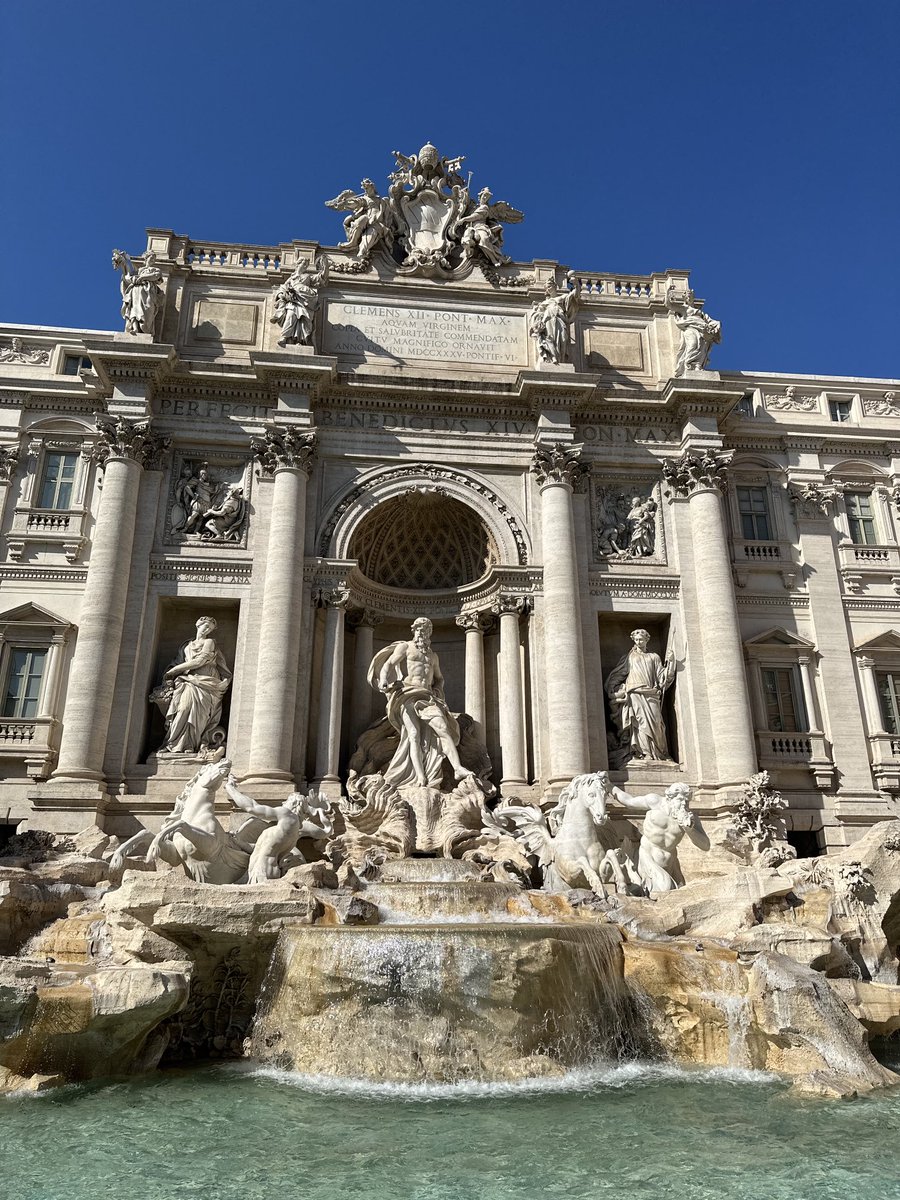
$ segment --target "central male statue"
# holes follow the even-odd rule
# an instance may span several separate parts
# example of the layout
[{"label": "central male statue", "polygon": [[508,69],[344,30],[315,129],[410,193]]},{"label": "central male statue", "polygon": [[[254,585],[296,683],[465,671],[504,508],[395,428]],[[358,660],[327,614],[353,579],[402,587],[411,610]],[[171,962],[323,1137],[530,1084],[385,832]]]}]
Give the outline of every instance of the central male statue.
[{"label": "central male statue", "polygon": [[432,622],[425,618],[418,618],[412,623],[412,640],[393,643],[376,654],[369,668],[368,683],[387,696],[387,719],[400,736],[400,742],[383,777],[394,786],[415,785],[440,788],[445,758],[450,763],[456,781],[474,774],[461,765],[457,748],[460,738],[458,723],[447,707],[444,695],[444,682],[437,655],[431,648]]}]

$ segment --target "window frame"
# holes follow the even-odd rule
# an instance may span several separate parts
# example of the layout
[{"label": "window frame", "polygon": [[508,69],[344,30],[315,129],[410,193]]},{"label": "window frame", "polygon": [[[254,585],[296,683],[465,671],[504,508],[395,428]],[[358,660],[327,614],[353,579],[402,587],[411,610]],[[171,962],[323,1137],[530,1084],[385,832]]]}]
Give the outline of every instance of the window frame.
[{"label": "window frame", "polygon": [[[0,701],[0,719],[28,721],[34,720],[42,714],[44,696],[50,653],[50,645],[23,645],[11,641],[4,657],[4,671],[2,685],[2,701]],[[9,689],[14,676],[15,658],[17,654],[26,654],[26,667],[30,659],[39,654],[42,658],[40,671],[36,673],[27,668],[23,675],[25,686],[20,695],[13,695]],[[38,680],[37,694],[32,697],[27,694],[29,681],[36,676]],[[33,714],[21,711],[28,703],[33,703],[35,708]],[[14,701],[12,712],[6,712],[10,699]]]},{"label": "window frame", "polygon": [[[762,484],[741,481],[735,483],[735,499],[739,518],[741,539],[745,541],[769,542],[777,540],[774,536],[774,523],[772,512],[771,496],[769,487]],[[762,511],[755,510],[751,507],[746,510],[742,507],[742,493],[748,493],[752,503],[752,494],[755,493],[762,497]],[[766,524],[768,536],[764,537],[760,536],[757,527],[757,521],[761,514]],[[745,518],[749,518],[754,532],[748,536]]]},{"label": "window frame", "polygon": [[[844,532],[849,542],[855,546],[879,546],[888,544],[883,528],[883,515],[879,512],[880,507],[875,498],[876,492],[875,485],[869,485],[852,482],[843,487],[843,506]],[[868,515],[851,513],[850,497],[862,497],[869,510]],[[854,535],[854,526],[859,523],[862,529],[866,528],[865,522],[870,523],[873,540],[858,540]]]}]

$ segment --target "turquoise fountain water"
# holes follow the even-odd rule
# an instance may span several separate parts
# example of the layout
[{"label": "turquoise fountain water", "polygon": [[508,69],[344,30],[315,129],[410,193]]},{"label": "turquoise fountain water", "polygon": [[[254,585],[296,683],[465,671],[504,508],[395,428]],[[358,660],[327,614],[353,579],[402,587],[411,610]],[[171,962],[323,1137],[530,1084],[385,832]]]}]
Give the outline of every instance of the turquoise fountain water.
[{"label": "turquoise fountain water", "polygon": [[346,1086],[277,1073],[269,1076],[232,1067],[178,1072],[107,1086],[85,1087],[7,1101],[0,1107],[2,1192],[12,1200],[119,1200],[133,1195],[141,1200],[274,1200],[343,1200],[356,1194],[370,1200],[593,1200],[606,1196],[636,1200],[889,1200],[900,1195],[895,1132],[900,1125],[900,1094],[848,1103],[798,1102],[780,1084],[732,1071],[685,1072],[631,1065],[571,1074],[563,1079],[528,1085]]}]

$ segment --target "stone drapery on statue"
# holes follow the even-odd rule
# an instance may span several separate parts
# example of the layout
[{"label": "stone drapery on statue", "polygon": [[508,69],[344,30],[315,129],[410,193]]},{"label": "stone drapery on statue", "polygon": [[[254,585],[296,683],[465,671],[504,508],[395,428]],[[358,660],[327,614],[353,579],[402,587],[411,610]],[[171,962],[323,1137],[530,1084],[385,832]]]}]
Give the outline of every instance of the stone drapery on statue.
[{"label": "stone drapery on statue", "polygon": [[668,651],[664,662],[657,653],[647,652],[650,636],[647,630],[637,629],[630,633],[634,646],[611,671],[605,686],[614,719],[619,729],[620,743],[617,756],[623,762],[630,758],[670,761],[662,709],[662,697],[674,680],[676,665],[673,653]]},{"label": "stone drapery on statue", "polygon": [[399,744],[384,774],[385,780],[396,787],[423,786],[440,789],[445,759],[449,761],[456,781],[473,773],[461,765],[458,753],[460,729],[444,698],[444,683],[437,654],[431,649],[432,623],[424,617],[413,622],[411,640],[394,642],[375,655],[368,672],[368,684],[387,695],[387,719],[400,736]]},{"label": "stone drapery on statue", "polygon": [[162,684],[151,692],[149,699],[162,709],[166,723],[166,739],[159,753],[176,754],[197,754],[203,746],[224,741],[224,733],[219,726],[224,696],[231,682],[232,673],[212,636],[217,623],[212,617],[201,617],[196,623],[197,637],[182,646],[176,659],[165,671]]}]

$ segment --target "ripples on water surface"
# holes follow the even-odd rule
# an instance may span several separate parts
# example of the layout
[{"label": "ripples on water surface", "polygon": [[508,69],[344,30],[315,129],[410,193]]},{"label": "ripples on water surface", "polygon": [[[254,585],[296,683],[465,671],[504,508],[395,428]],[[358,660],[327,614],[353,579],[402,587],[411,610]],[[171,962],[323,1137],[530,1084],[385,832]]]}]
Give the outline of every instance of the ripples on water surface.
[{"label": "ripples on water surface", "polygon": [[367,1087],[233,1067],[169,1073],[111,1085],[76,1088],[0,1103],[0,1191],[9,1200],[200,1200],[514,1200],[664,1200],[892,1200],[900,1196],[900,1094],[853,1102],[796,1101],[769,1077],[727,1070],[688,1074],[668,1068],[624,1067],[574,1073],[563,1081],[489,1087]]}]

